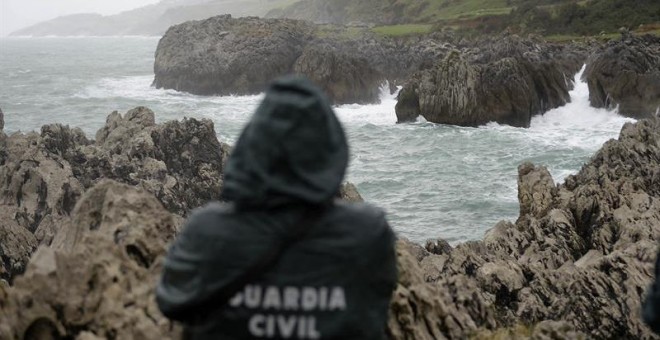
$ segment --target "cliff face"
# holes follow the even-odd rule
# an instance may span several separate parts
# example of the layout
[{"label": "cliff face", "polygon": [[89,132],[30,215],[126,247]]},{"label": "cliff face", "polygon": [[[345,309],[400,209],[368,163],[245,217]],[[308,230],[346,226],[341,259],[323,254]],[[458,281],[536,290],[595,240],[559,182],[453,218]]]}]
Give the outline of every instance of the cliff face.
[{"label": "cliff face", "polygon": [[402,122],[414,120],[420,115],[430,122],[466,126],[478,126],[492,121],[519,127],[528,127],[533,116],[565,104],[570,101],[569,91],[572,85],[568,79],[579,70],[586,55],[585,51],[512,36],[507,36],[497,40],[488,40],[474,43],[473,47],[456,50],[430,68],[416,72],[406,83],[400,93],[396,109],[398,121]]},{"label": "cliff face", "polygon": [[591,104],[596,107],[609,108],[617,107],[620,114],[636,118],[645,118],[653,115],[660,111],[660,38],[649,35],[638,37],[625,33],[620,40],[613,40],[597,50],[590,56],[584,76],[589,86]]}]

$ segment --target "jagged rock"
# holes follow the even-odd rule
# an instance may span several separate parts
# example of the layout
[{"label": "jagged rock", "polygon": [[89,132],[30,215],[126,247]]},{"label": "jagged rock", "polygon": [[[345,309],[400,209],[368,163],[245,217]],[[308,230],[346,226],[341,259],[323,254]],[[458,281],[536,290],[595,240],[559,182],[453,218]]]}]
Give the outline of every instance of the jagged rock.
[{"label": "jagged rock", "polygon": [[104,338],[131,339],[159,339],[180,337],[180,327],[174,327],[158,312],[154,297],[155,281],[160,271],[160,261],[175,232],[174,219],[151,194],[110,180],[102,181],[83,196],[77,205],[74,214],[74,228],[65,232],[70,242],[60,249],[41,247],[35,254],[25,274],[17,278],[10,290],[0,299],[0,315],[3,321],[0,330],[0,339],[50,339],[73,338],[85,339]]},{"label": "jagged rock", "polygon": [[351,202],[363,202],[364,200],[359,193],[356,188],[355,185],[349,182],[344,182],[340,187],[339,198],[346,201]]},{"label": "jagged rock", "polygon": [[[37,247],[38,243],[33,234],[13,220],[3,218],[0,222],[0,280],[5,280],[11,282],[13,277],[23,273],[31,255]],[[0,207],[0,212],[1,216],[6,216],[5,208]]]},{"label": "jagged rock", "polygon": [[623,115],[636,118],[650,117],[660,110],[660,38],[652,35],[638,37],[628,34],[623,34],[621,40],[612,40],[592,54],[587,63],[587,67],[583,76],[587,81],[589,88],[589,96],[591,105],[595,107],[608,108],[618,107],[618,112]]},{"label": "jagged rock", "polygon": [[520,205],[520,216],[530,214],[534,217],[541,217],[547,214],[552,204],[553,193],[556,193],[556,188],[553,180],[548,170],[542,167],[536,167],[528,162],[520,165],[518,169],[519,176],[518,183],[518,198]]},{"label": "jagged rock", "polygon": [[[642,324],[640,302],[652,278],[660,228],[660,120],[655,118],[624,125],[618,140],[611,140],[576,174],[557,187],[545,168],[523,163],[519,169],[519,183],[521,214],[515,224],[503,221],[488,232],[482,241],[463,243],[440,255],[426,253],[423,257],[413,255],[414,246],[399,247],[401,283],[404,288],[414,282],[429,281],[420,290],[440,286],[455,299],[429,301],[425,294],[403,294],[400,287],[393,303],[389,326],[396,339],[465,337],[464,326],[469,324],[475,338],[548,339],[581,338],[609,339],[616,338],[652,338],[652,332]],[[442,306],[442,310],[457,310],[465,321],[457,324],[429,306]]]},{"label": "jagged rock", "polygon": [[0,131],[4,130],[4,115],[1,108],[0,109]]},{"label": "jagged rock", "polygon": [[171,212],[184,216],[191,210],[219,197],[222,181],[222,169],[230,148],[217,140],[212,122],[208,120],[185,119],[156,125],[154,113],[146,107],[139,107],[127,112],[124,117],[115,112],[108,116],[105,126],[98,131],[94,147],[78,148],[78,152],[68,159],[73,166],[75,175],[87,188],[101,178],[109,178],[144,188],[153,193]]},{"label": "jagged rock", "polygon": [[[188,211],[218,198],[221,190],[223,165],[228,155],[229,147],[217,141],[212,121],[189,119],[156,125],[153,111],[143,107],[139,107],[128,112],[123,116],[115,112],[109,116],[104,127],[99,130],[96,141],[88,141],[81,129],[55,124],[43,126],[40,134],[32,133],[24,134],[16,133],[9,137],[0,132],[0,178],[0,227],[15,223],[25,229],[38,244],[50,245],[60,229],[71,224],[70,215],[80,194],[103,178],[109,178],[144,188],[155,195],[169,211],[182,216],[187,215]],[[7,252],[4,261],[6,267],[2,277],[11,281],[13,276],[22,271],[34,247],[28,247],[31,251],[25,256],[18,256],[16,252]]]},{"label": "jagged rock", "polygon": [[533,116],[565,104],[570,101],[569,91],[572,85],[567,81],[579,68],[581,51],[537,41],[520,39],[514,36],[508,36],[496,41],[487,41],[479,43],[480,47],[453,51],[429,69],[417,72],[408,80],[399,94],[396,110],[398,122],[414,121],[420,115],[430,122],[466,126],[478,126],[492,121],[513,126],[528,127]]},{"label": "jagged rock", "polygon": [[233,18],[229,15],[223,15],[200,21],[188,22],[171,27],[159,42],[156,52],[154,68],[155,77],[154,84],[157,88],[165,88],[205,95],[254,94],[264,91],[273,78],[290,73],[293,65],[301,54],[304,47],[304,43],[315,29],[313,24],[301,21],[283,19]]},{"label": "jagged rock", "polygon": [[[42,139],[36,134],[14,134],[7,139],[8,158],[4,165],[0,166],[0,196],[0,205],[14,209],[10,214],[1,216],[1,220],[13,220],[25,228],[33,232],[38,228],[43,218],[50,214],[63,215],[69,215],[72,210],[77,199],[83,191],[82,185],[75,179],[70,165],[60,156],[48,150],[49,143],[42,143]],[[65,131],[62,136],[69,134]]]}]

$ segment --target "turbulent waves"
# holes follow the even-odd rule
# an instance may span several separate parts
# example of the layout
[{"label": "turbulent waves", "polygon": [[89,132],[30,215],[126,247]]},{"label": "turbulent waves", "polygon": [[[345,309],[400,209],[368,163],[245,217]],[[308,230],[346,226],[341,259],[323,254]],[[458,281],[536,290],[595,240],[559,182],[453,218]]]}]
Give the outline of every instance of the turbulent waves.
[{"label": "turbulent waves", "polygon": [[[557,181],[577,171],[607,139],[616,137],[625,120],[614,112],[589,107],[587,86],[575,76],[575,89],[571,93],[572,102],[533,119],[529,129],[490,124],[475,129],[426,123],[396,124],[395,97],[384,88],[381,94],[381,103],[376,105],[342,105],[335,109],[348,133],[352,156],[348,177],[366,199],[386,209],[391,223],[400,234],[416,241],[439,237],[455,242],[481,238],[486,230],[502,219],[515,219],[518,214],[516,185],[517,167],[524,160],[547,166]],[[4,83],[0,98],[0,106],[5,113],[6,131],[38,130],[42,124],[56,122],[81,127],[91,138],[102,125],[108,113],[114,110],[124,112],[136,106],[150,106],[159,121],[192,117],[209,118],[214,121],[218,137],[225,142],[234,142],[262,96],[230,97],[204,97],[152,88],[153,53],[157,40],[129,38],[34,39],[3,39],[0,63],[0,79]]]}]

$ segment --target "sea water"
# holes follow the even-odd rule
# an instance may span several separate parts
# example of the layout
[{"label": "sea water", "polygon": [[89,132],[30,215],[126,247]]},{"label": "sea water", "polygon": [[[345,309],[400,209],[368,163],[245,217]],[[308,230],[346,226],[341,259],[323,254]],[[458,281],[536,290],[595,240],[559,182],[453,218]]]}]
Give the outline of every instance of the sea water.
[{"label": "sea water", "polygon": [[[453,243],[481,238],[484,232],[501,220],[515,220],[518,215],[517,190],[517,166],[526,161],[547,166],[557,183],[578,170],[606,140],[617,137],[622,125],[631,119],[623,118],[615,112],[589,107],[587,86],[577,74],[570,104],[533,118],[530,128],[524,129],[491,123],[476,129],[435,124],[422,121],[397,125],[395,112],[396,96],[383,89],[380,105],[341,105],[335,109],[347,132],[351,150],[351,159],[347,179],[355,184],[366,200],[385,209],[390,223],[399,234],[418,242],[431,238],[443,238]],[[84,38],[0,38],[0,107],[5,113],[5,132],[39,130],[42,125],[56,122],[82,128],[91,139],[102,126],[108,114],[115,110],[122,113],[137,106],[146,106],[154,110],[158,122],[186,117],[213,119],[218,138],[232,144],[260,101],[261,95],[245,96],[206,97],[152,88],[154,54],[159,38],[141,37],[88,37]]]}]

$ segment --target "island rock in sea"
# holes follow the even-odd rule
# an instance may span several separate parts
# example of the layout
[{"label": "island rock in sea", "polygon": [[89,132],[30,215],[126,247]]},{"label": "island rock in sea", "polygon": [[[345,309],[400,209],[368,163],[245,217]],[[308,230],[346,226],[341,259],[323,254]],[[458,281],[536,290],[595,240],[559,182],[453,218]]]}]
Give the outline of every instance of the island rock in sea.
[{"label": "island rock in sea", "polygon": [[512,35],[494,40],[490,39],[475,43],[472,47],[450,53],[431,68],[417,72],[408,80],[399,94],[396,112],[399,122],[413,121],[421,115],[429,122],[465,126],[478,126],[492,121],[519,127],[528,127],[533,116],[565,104],[570,101],[569,91],[572,86],[570,79],[582,65],[586,52],[578,47],[549,44],[539,40],[523,39]]},{"label": "island rock in sea", "polygon": [[[41,133],[17,134],[7,137],[8,157],[0,167],[0,182],[2,186],[0,204],[0,273],[5,280],[0,283],[0,338],[81,339],[115,338],[128,339],[180,339],[180,326],[170,324],[158,311],[154,302],[154,284],[166,249],[180,227],[183,213],[218,194],[227,147],[217,142],[211,121],[191,119],[154,125],[153,112],[139,107],[124,115],[112,114],[93,142],[76,129],[55,124],[43,126]],[[519,166],[520,218],[514,223],[501,221],[480,241],[463,243],[453,248],[440,239],[424,247],[401,240],[397,246],[400,276],[390,310],[389,331],[393,339],[492,338],[650,338],[652,333],[640,322],[640,301],[651,280],[660,224],[660,119],[655,118],[625,125],[618,140],[609,141],[578,174],[570,177],[558,187],[546,169],[529,164]],[[342,194],[360,199],[351,185],[343,187]]]},{"label": "island rock in sea", "polygon": [[428,39],[424,42],[397,41],[377,35],[366,28],[355,28],[318,26],[309,22],[285,19],[234,18],[226,14],[200,21],[188,22],[171,27],[159,42],[154,67],[154,85],[159,88],[172,89],[202,95],[244,95],[262,93],[274,78],[288,74],[295,73],[307,76],[320,86],[335,104],[352,103],[374,103],[379,101],[379,87],[387,81],[398,82],[405,79],[421,65],[429,63],[446,52],[445,46]]},{"label": "island rock in sea", "polygon": [[613,40],[594,52],[590,58],[584,75],[589,87],[591,105],[604,108],[618,108],[619,113],[628,117],[641,118],[649,117],[660,111],[660,37],[649,35],[638,37],[624,32],[621,39]]}]

